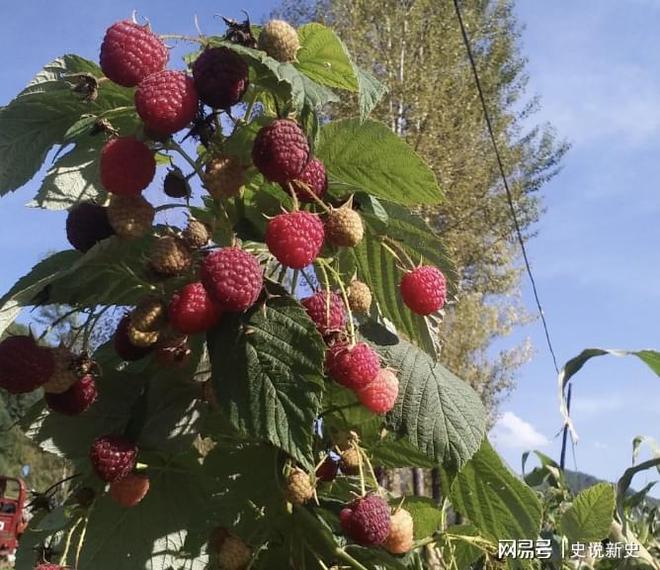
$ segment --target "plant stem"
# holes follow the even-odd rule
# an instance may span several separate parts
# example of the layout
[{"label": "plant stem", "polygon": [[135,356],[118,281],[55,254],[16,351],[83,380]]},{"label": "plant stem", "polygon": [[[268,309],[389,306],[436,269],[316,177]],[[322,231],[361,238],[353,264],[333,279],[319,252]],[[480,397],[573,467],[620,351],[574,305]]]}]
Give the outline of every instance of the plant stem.
[{"label": "plant stem", "polygon": [[179,34],[163,34],[158,37],[163,40],[178,40],[187,41],[193,43],[198,43],[203,46],[205,43],[201,38]]}]

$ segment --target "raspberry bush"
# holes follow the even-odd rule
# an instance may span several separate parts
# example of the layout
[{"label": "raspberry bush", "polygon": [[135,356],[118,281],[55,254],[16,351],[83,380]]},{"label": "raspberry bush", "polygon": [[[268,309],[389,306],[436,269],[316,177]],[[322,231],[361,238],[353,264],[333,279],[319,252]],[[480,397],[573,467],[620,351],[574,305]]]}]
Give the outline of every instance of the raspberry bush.
[{"label": "raspberry bush", "polygon": [[[437,325],[444,304],[456,302],[456,276],[439,237],[416,212],[444,199],[433,173],[406,143],[368,115],[385,92],[382,83],[356,65],[335,32],[317,23],[296,29],[278,20],[263,28],[232,22],[225,36],[161,36],[159,31],[130,21],[111,24],[101,50],[101,64],[68,54],[48,64],[16,98],[0,110],[0,192],[17,191],[38,172],[51,149],[58,151],[31,205],[52,212],[68,210],[61,229],[73,246],[40,262],[0,299],[0,332],[36,305],[67,306],[82,322],[73,346],[46,346],[40,331],[0,341],[0,388],[16,394],[53,386],[22,421],[22,428],[37,444],[66,458],[73,471],[69,498],[51,512],[37,510],[18,552],[17,569],[28,570],[47,563],[84,569],[139,570],[143,568],[418,568],[426,563],[423,546],[432,543],[467,556],[492,558],[498,538],[536,538],[540,530],[541,508],[535,493],[507,470],[485,440],[486,416],[477,394],[439,363]],[[375,467],[443,467],[446,497],[472,524],[447,529],[443,510],[425,498],[392,496],[378,484]],[[354,94],[356,118],[332,122],[332,104]],[[190,46],[185,68],[169,63],[165,39]],[[110,322],[114,333],[97,346],[90,341],[99,325]],[[503,513],[502,502],[519,516],[514,525]]]}]

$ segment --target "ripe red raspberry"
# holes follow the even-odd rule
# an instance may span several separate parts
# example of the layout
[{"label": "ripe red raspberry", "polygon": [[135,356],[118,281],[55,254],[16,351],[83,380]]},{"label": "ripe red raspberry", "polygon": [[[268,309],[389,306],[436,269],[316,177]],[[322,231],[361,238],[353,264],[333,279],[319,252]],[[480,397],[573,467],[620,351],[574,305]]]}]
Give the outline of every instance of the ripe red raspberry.
[{"label": "ripe red raspberry", "polygon": [[0,387],[14,394],[30,392],[47,382],[53,374],[55,366],[54,358],[50,349],[39,346],[32,336],[9,336],[0,342]]},{"label": "ripe red raspberry", "polygon": [[65,567],[59,566],[61,565],[46,563],[42,563],[40,564],[33,569],[36,570],[66,570]]},{"label": "ripe red raspberry", "polygon": [[243,96],[248,86],[248,66],[236,52],[226,47],[206,48],[195,61],[193,65],[193,76],[200,100],[208,106],[218,109],[228,109],[239,102]]},{"label": "ripe red raspberry", "polygon": [[320,333],[324,336],[340,331],[344,328],[346,321],[346,317],[344,305],[341,297],[334,292],[324,291],[318,291],[313,295],[303,300],[302,303],[310,317],[315,323]]},{"label": "ripe red raspberry", "polygon": [[318,216],[304,211],[297,211],[288,213],[279,214],[270,220],[267,226],[265,240],[269,250],[281,264],[294,269],[302,269],[314,261],[322,249],[324,238],[324,228],[323,224]]},{"label": "ripe red raspberry", "polygon": [[395,513],[391,515],[390,522],[390,531],[387,538],[383,544],[383,548],[393,554],[402,554],[411,550],[413,546],[414,532],[414,522],[410,512],[400,507]]},{"label": "ripe red raspberry", "polygon": [[401,280],[400,287],[401,294],[404,302],[413,312],[422,315],[427,315],[439,310],[444,306],[446,299],[446,281],[444,276],[440,270],[432,266],[421,266],[406,273]]},{"label": "ripe red raspberry", "polygon": [[130,508],[135,506],[142,501],[148,492],[150,487],[150,481],[148,477],[144,475],[134,474],[131,473],[124,478],[110,484],[110,495],[112,499],[120,505],[126,508]]},{"label": "ripe red raspberry", "polygon": [[292,183],[295,194],[300,201],[306,203],[310,203],[315,201],[310,192],[317,197],[321,198],[327,190],[328,184],[327,176],[324,164],[316,158],[312,158]]},{"label": "ripe red raspberry", "polygon": [[142,142],[132,137],[112,138],[106,143],[101,151],[100,160],[100,176],[102,185],[108,192],[122,196],[136,196],[150,184],[154,177],[156,169],[156,163],[152,150]]},{"label": "ripe red raspberry", "polygon": [[298,124],[290,119],[279,119],[260,129],[253,144],[252,155],[253,163],[257,168],[268,180],[282,184],[286,184],[299,176],[307,164],[310,150],[306,136]]},{"label": "ripe red raspberry", "polygon": [[166,136],[174,133],[186,127],[195,117],[198,107],[198,97],[193,79],[182,72],[166,70],[150,75],[140,83],[135,94],[135,103],[137,111],[149,131],[159,136]]},{"label": "ripe red raspberry", "polygon": [[97,243],[111,236],[115,233],[109,222],[107,208],[90,202],[80,202],[72,207],[68,213],[66,221],[66,233],[69,243],[76,249],[82,252],[86,252],[90,249]]},{"label": "ripe red raspberry", "polygon": [[387,502],[379,496],[371,495],[358,499],[340,511],[340,520],[343,530],[351,539],[364,546],[374,546],[382,544],[386,539],[390,530],[390,508]]},{"label": "ripe red raspberry", "polygon": [[228,247],[211,253],[203,260],[201,268],[201,282],[211,297],[225,310],[233,312],[242,312],[254,305],[260,295],[263,284],[263,274],[262,269],[256,257],[249,253],[236,247]]},{"label": "ripe red raspberry", "polygon": [[169,57],[168,49],[162,41],[150,30],[148,25],[142,26],[130,21],[118,21],[107,29],[100,51],[100,63],[103,73],[112,81],[126,87],[132,87],[136,85],[149,75],[164,69]]},{"label": "ripe red raspberry", "polygon": [[90,459],[93,467],[98,476],[104,481],[109,482],[113,482],[118,481],[128,476],[135,466],[138,450],[136,445],[122,436],[112,435],[107,435],[98,438],[94,441],[90,450]]},{"label": "ripe red raspberry", "polygon": [[113,342],[114,348],[119,357],[126,361],[136,361],[148,355],[152,351],[153,346],[142,347],[138,347],[131,342],[129,335],[129,330],[131,327],[130,315],[126,315],[120,322],[115,332]]},{"label": "ripe red raspberry", "polygon": [[399,383],[397,378],[394,373],[386,369],[381,369],[372,381],[358,390],[357,393],[358,398],[362,404],[371,411],[377,414],[384,414],[388,412],[393,408],[398,396]]},{"label": "ripe red raspberry", "polygon": [[173,295],[168,311],[169,322],[175,329],[184,334],[193,334],[203,332],[215,326],[222,314],[222,310],[215,301],[211,299],[201,282],[195,282],[186,285]]},{"label": "ripe red raspberry", "polygon": [[347,344],[339,343],[334,344],[327,350],[326,359],[326,366],[328,374],[338,382],[348,388],[355,390],[359,390],[374,380],[380,369],[380,359],[378,355],[370,346],[363,342],[359,342],[351,348]]},{"label": "ripe red raspberry", "polygon": [[45,393],[45,400],[49,408],[53,411],[64,415],[73,416],[79,415],[88,409],[95,401],[97,397],[97,390],[94,378],[91,374],[87,374],[78,381],[66,391],[62,393]]},{"label": "ripe red raspberry", "polygon": [[336,477],[338,472],[339,466],[339,461],[334,459],[328,454],[325,459],[316,470],[316,477],[321,481],[325,482],[329,482],[333,481]]}]

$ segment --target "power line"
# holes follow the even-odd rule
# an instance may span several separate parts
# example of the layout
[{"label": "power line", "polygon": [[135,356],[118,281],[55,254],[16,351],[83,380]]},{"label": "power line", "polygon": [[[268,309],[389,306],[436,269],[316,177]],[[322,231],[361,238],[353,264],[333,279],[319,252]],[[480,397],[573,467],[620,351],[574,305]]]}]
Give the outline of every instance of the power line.
[{"label": "power line", "polygon": [[533,294],[539,315],[541,319],[548,348],[551,355],[556,373],[559,374],[559,368],[548,326],[542,306],[535,279],[530,264],[518,217],[515,208],[512,195],[504,168],[500,152],[495,136],[494,131],[472,51],[463,20],[458,0],[453,0],[454,5],[468,57],[475,81],[487,126],[488,131],[494,150],[501,177],[503,182],[517,237],[522,253],[527,273],[532,286]]}]

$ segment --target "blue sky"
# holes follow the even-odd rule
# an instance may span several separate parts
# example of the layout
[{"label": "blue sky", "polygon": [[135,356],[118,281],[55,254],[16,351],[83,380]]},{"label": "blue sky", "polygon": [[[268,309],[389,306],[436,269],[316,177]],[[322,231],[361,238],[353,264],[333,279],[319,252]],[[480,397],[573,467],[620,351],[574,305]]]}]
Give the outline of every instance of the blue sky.
[{"label": "blue sky", "polygon": [[[651,0],[586,0],[580,3],[521,0],[516,11],[524,26],[523,51],[529,59],[530,94],[540,94],[543,108],[534,120],[550,121],[573,144],[560,175],[542,190],[547,211],[539,225],[539,236],[529,244],[529,252],[561,363],[588,346],[627,348],[658,347],[659,283],[660,204],[657,182],[660,178],[660,40],[660,4]],[[135,8],[161,33],[194,33],[193,14],[197,14],[206,33],[221,29],[215,14],[239,17],[238,4],[219,1],[158,2],[119,0],[113,3],[63,0],[46,13],[43,3],[34,1],[0,4],[0,49],[7,54],[0,69],[0,105],[9,101],[45,63],[66,52],[75,52],[95,60],[105,28],[116,19],[128,17]],[[603,478],[616,479],[630,463],[630,441],[638,434],[659,437],[660,382],[637,360],[605,357],[592,361],[576,379],[574,417],[581,439],[575,454],[578,469]],[[531,337],[536,349],[533,360],[521,372],[518,389],[502,407],[503,416],[494,433],[496,445],[513,467],[518,468],[521,452],[532,446],[557,457],[559,445],[554,436],[560,426],[555,375],[538,322],[512,340]],[[0,202],[0,256],[3,261],[0,288],[3,292],[49,250],[65,248],[64,214],[23,208],[37,189],[37,180]],[[270,10],[273,2],[244,1],[240,5],[257,21]],[[524,285],[524,301],[532,308],[528,285]],[[635,485],[640,488],[646,477],[640,476]]]}]

